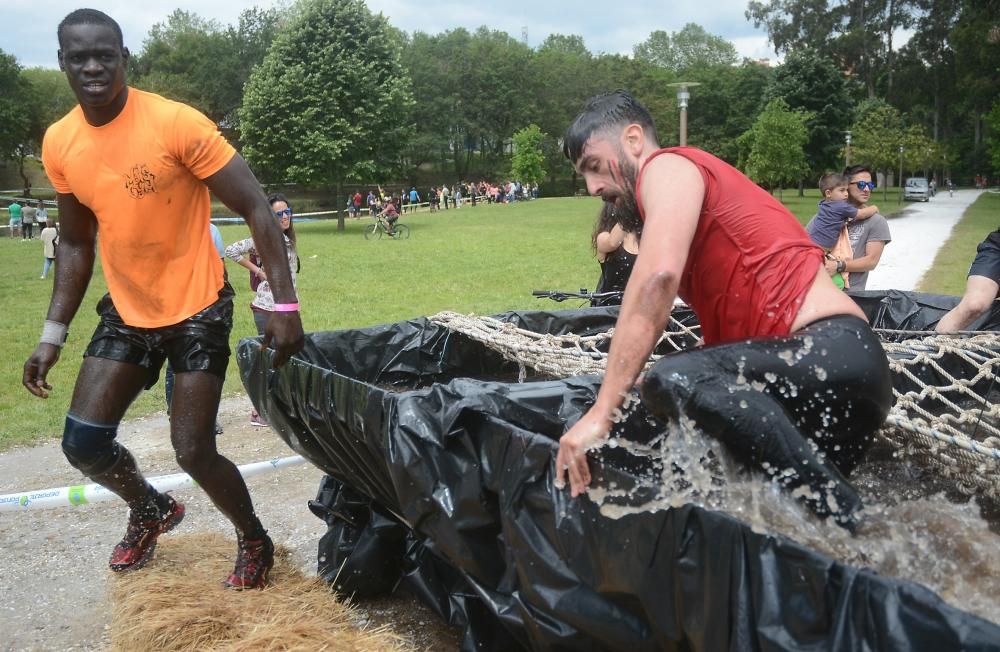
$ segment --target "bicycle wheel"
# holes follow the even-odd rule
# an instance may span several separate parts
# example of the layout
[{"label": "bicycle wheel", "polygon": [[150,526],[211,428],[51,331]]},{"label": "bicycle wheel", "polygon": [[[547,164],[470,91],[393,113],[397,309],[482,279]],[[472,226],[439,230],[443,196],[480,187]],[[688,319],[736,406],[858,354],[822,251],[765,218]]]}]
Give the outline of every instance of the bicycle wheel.
[{"label": "bicycle wheel", "polygon": [[393,237],[397,239],[408,239],[410,235],[410,230],[408,226],[404,224],[397,223],[395,226],[395,233]]},{"label": "bicycle wheel", "polygon": [[364,231],[364,236],[366,240],[376,240],[382,238],[383,231],[377,222],[371,225],[365,226]]}]

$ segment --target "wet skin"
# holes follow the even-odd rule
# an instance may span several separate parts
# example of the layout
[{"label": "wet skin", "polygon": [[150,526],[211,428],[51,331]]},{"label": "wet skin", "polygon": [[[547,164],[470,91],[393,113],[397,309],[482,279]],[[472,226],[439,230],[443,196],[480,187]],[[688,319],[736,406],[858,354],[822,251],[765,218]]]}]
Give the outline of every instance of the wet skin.
[{"label": "wet skin", "polygon": [[122,111],[126,104],[128,91],[125,79],[125,72],[130,54],[127,48],[121,46],[117,35],[113,29],[105,25],[82,24],[65,27],[60,35],[61,48],[58,53],[60,69],[66,74],[68,82],[78,101],[88,122],[92,125],[99,126],[109,123]]},{"label": "wet skin", "polygon": [[[205,372],[183,372],[176,375],[170,435],[179,465],[193,477],[241,533],[251,532],[256,521],[247,487],[232,462],[218,454],[215,445],[214,425],[223,379]],[[125,74],[129,54],[113,28],[103,25],[82,24],[65,28],[60,35],[59,62],[89,124],[96,126],[108,124],[122,112],[128,98]],[[280,227],[255,177],[238,154],[220,170],[204,180],[209,189],[229,207],[246,218],[266,264],[276,300],[285,304],[297,301],[284,255]],[[70,324],[82,300],[93,271],[98,222],[93,212],[70,192],[57,195],[62,231],[60,261],[47,319],[64,324]],[[116,425],[146,382],[148,371],[138,366],[89,356],[81,366],[70,410],[74,416],[92,423]],[[267,326],[263,345],[275,348],[273,366],[278,367],[303,346],[303,332],[298,312],[274,313]],[[130,503],[143,499],[147,486],[132,456],[126,452],[114,469],[94,479]],[[34,395],[46,399],[52,387],[47,381],[48,371],[59,361],[60,347],[41,342],[24,365],[22,384]]]}]

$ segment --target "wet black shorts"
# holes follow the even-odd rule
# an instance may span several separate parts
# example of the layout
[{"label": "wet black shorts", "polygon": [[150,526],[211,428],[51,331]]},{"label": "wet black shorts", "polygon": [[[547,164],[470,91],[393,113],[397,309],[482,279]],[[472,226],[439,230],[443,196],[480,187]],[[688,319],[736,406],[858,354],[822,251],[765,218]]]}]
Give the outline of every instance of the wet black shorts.
[{"label": "wet black shorts", "polygon": [[1000,284],[1000,228],[988,235],[986,239],[978,245],[976,257],[971,266],[969,272],[969,276],[980,276],[988,278]]},{"label": "wet black shorts", "polygon": [[150,373],[146,388],[151,388],[157,382],[163,362],[169,359],[175,373],[204,371],[224,379],[230,355],[229,336],[232,328],[234,291],[227,280],[221,290],[217,301],[189,318],[176,324],[157,328],[132,327],[124,323],[107,293],[96,306],[100,321],[84,355],[109,359],[136,365],[148,369]]}]

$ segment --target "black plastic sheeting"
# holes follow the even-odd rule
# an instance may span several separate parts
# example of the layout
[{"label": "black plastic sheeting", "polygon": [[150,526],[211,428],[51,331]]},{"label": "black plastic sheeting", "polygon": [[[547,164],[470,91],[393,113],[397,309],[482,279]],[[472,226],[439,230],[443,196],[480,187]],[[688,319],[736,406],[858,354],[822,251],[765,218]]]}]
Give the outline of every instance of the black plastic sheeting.
[{"label": "black plastic sheeting", "polygon": [[[573,499],[553,485],[557,438],[591,405],[600,381],[596,376],[516,382],[518,367],[477,343],[422,318],[364,329],[309,334],[305,350],[280,370],[270,370],[270,353],[259,351],[258,340],[242,340],[237,351],[242,378],[255,405],[291,447],[327,474],[310,508],[330,526],[318,549],[319,571],[342,595],[381,595],[405,586],[446,621],[464,628],[463,650],[843,650],[1000,650],[1000,627],[950,606],[926,588],[840,563],[783,537],[758,534],[734,518],[694,506],[608,518],[587,498]],[[617,307],[511,313],[499,317],[538,333],[601,333],[614,324]],[[899,315],[906,328],[925,323],[908,307],[940,304],[935,322],[956,299],[867,292],[859,300],[869,315],[879,312],[885,328]],[[620,449],[593,466],[594,483],[629,488],[647,468]],[[640,409],[627,427],[641,433],[651,427]]]},{"label": "black plastic sheeting", "polygon": [[[959,297],[893,290],[888,291],[862,291],[849,294],[865,313],[874,328],[879,328],[914,331],[932,330],[939,320],[958,303]],[[1000,331],[1000,302],[994,302],[990,308],[967,328],[972,331]]]}]

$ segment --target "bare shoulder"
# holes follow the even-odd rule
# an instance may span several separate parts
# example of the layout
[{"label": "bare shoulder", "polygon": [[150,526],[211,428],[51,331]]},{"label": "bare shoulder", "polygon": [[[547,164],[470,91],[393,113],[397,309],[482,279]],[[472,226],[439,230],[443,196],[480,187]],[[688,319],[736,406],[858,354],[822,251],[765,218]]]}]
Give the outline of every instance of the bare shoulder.
[{"label": "bare shoulder", "polygon": [[643,171],[640,192],[642,201],[648,212],[658,205],[665,207],[681,204],[701,204],[705,192],[704,181],[697,166],[685,157],[670,153],[664,153],[650,160]]}]

